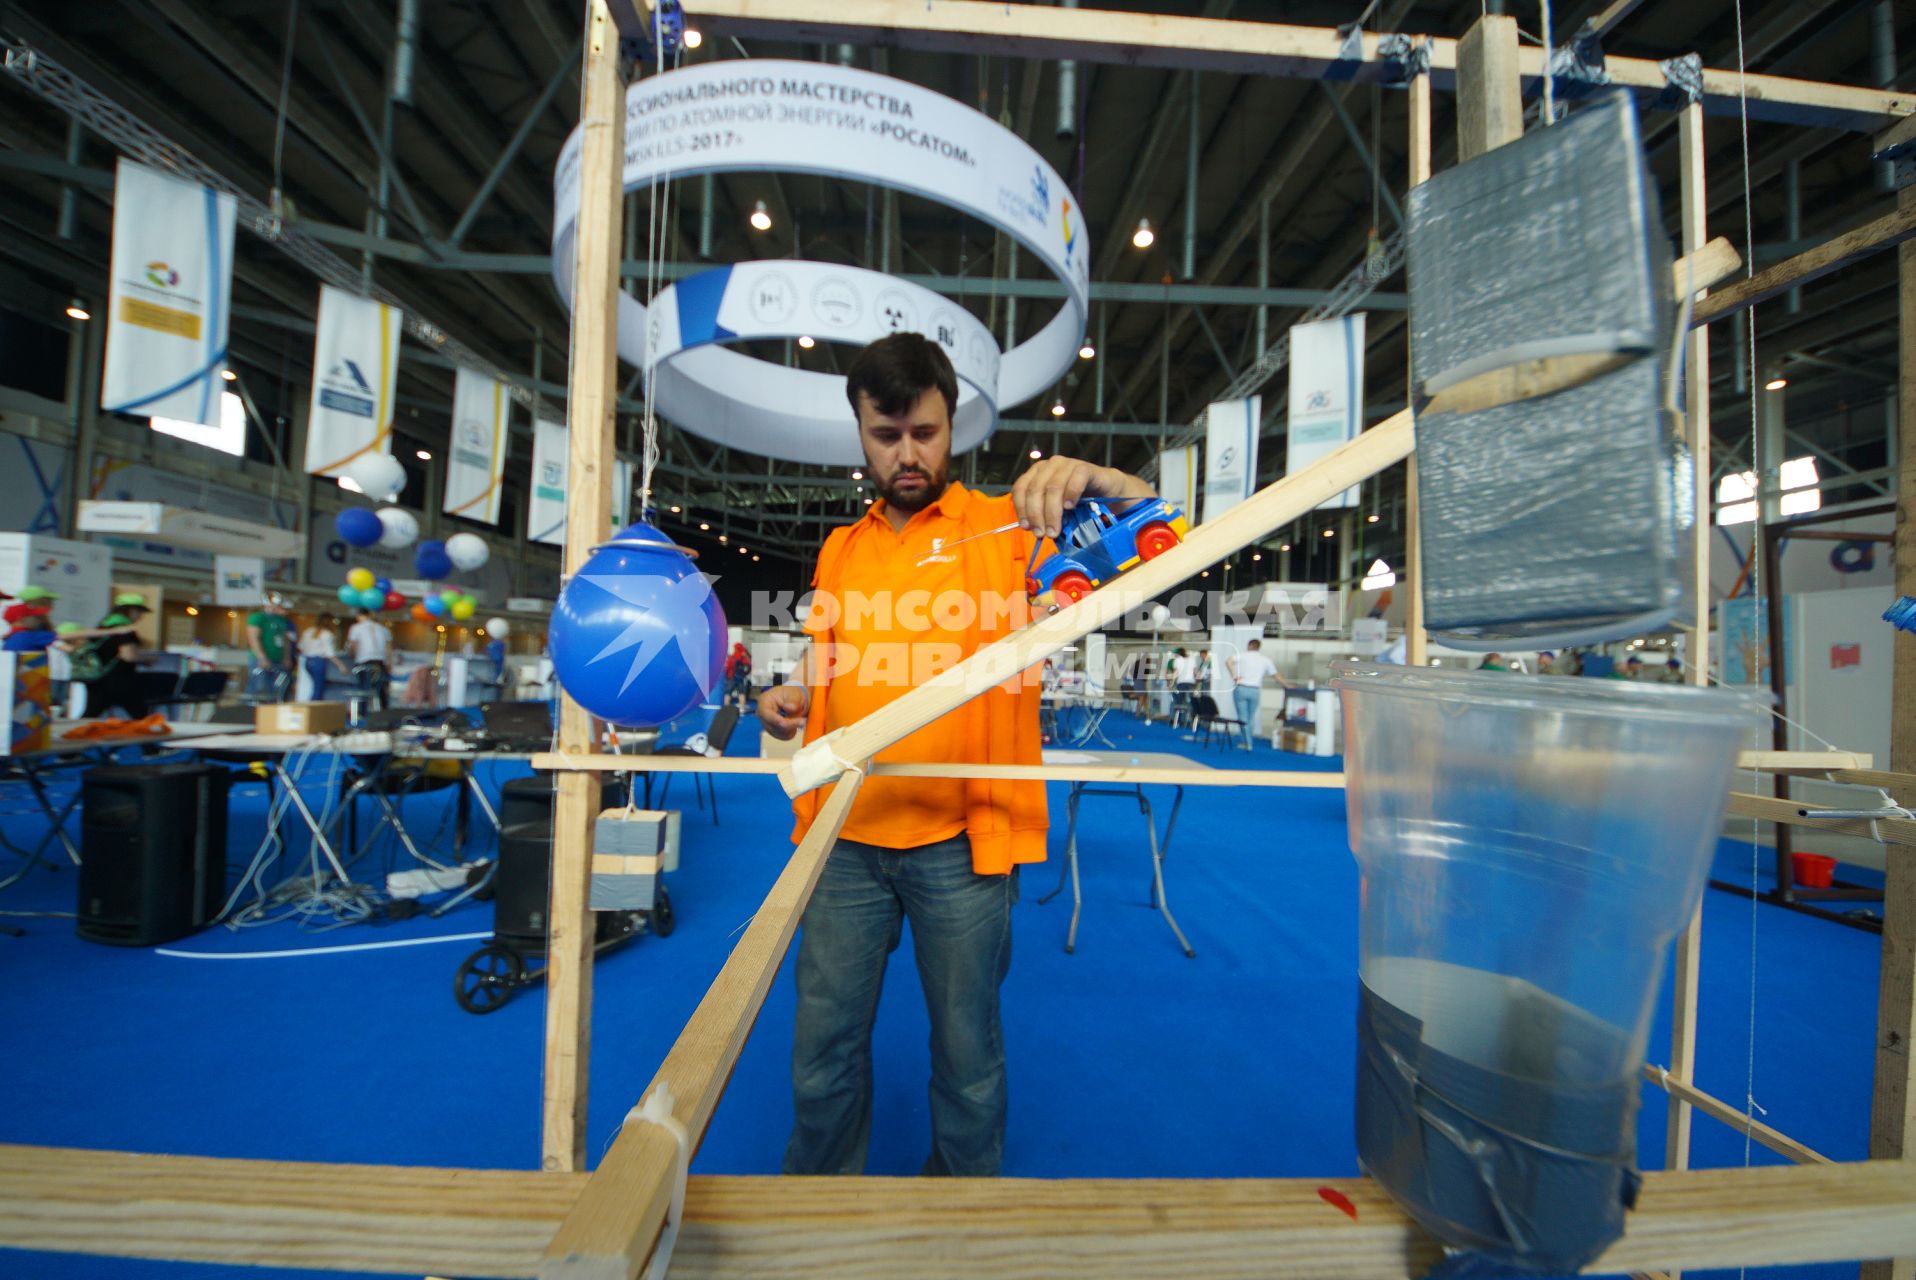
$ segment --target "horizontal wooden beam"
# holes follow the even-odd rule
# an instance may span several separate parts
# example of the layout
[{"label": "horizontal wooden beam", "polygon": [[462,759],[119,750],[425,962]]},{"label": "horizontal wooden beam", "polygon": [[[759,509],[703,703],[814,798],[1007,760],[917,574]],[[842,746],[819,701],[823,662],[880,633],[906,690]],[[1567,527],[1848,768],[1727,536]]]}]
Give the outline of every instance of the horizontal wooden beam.
[{"label": "horizontal wooden beam", "polygon": [[1902,847],[1916,847],[1916,821],[1897,819],[1866,820],[1860,819],[1824,820],[1806,819],[1798,815],[1800,810],[1820,810],[1835,807],[1732,791],[1729,798],[1726,814],[1847,835],[1881,839],[1884,844]]},{"label": "horizontal wooden beam", "polygon": [[[1093,1180],[693,1177],[671,1270],[674,1280],[741,1276],[874,1278],[907,1274],[927,1280],[1160,1274],[1184,1280],[1327,1280],[1421,1276],[1440,1255],[1437,1247],[1369,1179]],[[0,1146],[0,1245],[31,1250],[386,1274],[531,1277],[542,1247],[577,1199],[586,1175],[210,1159],[42,1147]],[[1916,1183],[1907,1165],[1881,1162],[1649,1174],[1622,1238],[1590,1269],[1595,1273],[1838,1261],[1916,1251]],[[1325,1189],[1344,1197],[1354,1213],[1332,1206]]]},{"label": "horizontal wooden beam", "polygon": [[1752,306],[1916,237],[1916,206],[1905,202],[1901,208],[1769,267],[1740,282],[1727,285],[1695,304],[1693,324],[1706,324]]},{"label": "horizontal wooden beam", "polygon": [[1797,774],[1819,773],[1834,770],[1869,769],[1873,759],[1870,754],[1840,751],[1766,751],[1741,751],[1736,764],[1737,769],[1772,773]]},{"label": "horizontal wooden beam", "polygon": [[[1344,37],[1336,28],[1005,3],[1000,0],[730,0],[699,0],[696,21],[707,35],[766,38],[799,43],[852,43],[934,51],[1123,64],[1313,79],[1377,80],[1386,72],[1376,33],[1364,33],[1362,61],[1343,58]],[[1703,72],[1703,105],[1712,114],[1735,115],[1746,105],[1750,119],[1876,132],[1900,117],[1916,115],[1916,94],[1710,69]],[[1656,60],[1608,56],[1603,67],[1612,81],[1645,101],[1663,95],[1668,83]],[[1455,90],[1458,40],[1430,37],[1431,83],[1440,90]],[[1533,89],[1543,73],[1543,50],[1525,44],[1518,61],[1525,86]],[[625,0],[637,9],[645,0]]]},{"label": "horizontal wooden beam", "polygon": [[1746,1132],[1753,1140],[1799,1164],[1832,1164],[1831,1160],[1764,1123],[1705,1092],[1672,1076],[1662,1067],[1646,1063],[1643,1068],[1644,1077],[1671,1095],[1740,1132]]},{"label": "horizontal wooden beam", "polygon": [[[947,763],[875,764],[866,773],[879,777],[966,778],[1090,783],[1293,788],[1341,788],[1345,783],[1344,773],[1276,770],[1223,770],[1196,764],[1175,768],[1096,764],[1046,764],[1034,766]],[[609,772],[644,772],[653,770],[655,762],[671,761],[671,772],[777,775],[783,762],[775,758],[723,758],[626,756],[598,753],[543,753],[533,758],[534,769]]]}]

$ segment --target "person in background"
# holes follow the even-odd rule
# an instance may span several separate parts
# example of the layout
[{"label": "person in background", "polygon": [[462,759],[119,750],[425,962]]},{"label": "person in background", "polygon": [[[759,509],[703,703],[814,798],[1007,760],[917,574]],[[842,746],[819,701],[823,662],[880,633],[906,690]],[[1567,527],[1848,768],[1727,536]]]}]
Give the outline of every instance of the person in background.
[{"label": "person in background", "polygon": [[[282,596],[273,593],[267,597],[264,606],[247,617],[247,642],[255,664],[248,680],[249,692],[257,696],[273,696],[274,701],[283,701],[291,694],[294,647],[287,641],[293,627],[286,615],[286,603]],[[276,688],[283,674],[283,686]]]},{"label": "person in background", "polygon": [[726,702],[736,698],[741,711],[746,709],[749,695],[752,665],[749,649],[741,642],[736,642],[726,661],[725,668],[726,687],[724,695]]},{"label": "person in background", "polygon": [[1621,668],[1622,678],[1636,680],[1641,679],[1644,667],[1641,659],[1637,655],[1631,654]]},{"label": "person in background", "polygon": [[357,611],[354,622],[347,635],[347,646],[351,655],[355,677],[359,680],[361,688],[370,690],[377,708],[383,710],[387,705],[389,656],[392,635],[385,625],[375,619],[369,610],[362,608]]},{"label": "person in background", "polygon": [[10,606],[5,610],[4,619],[12,628],[0,645],[0,649],[10,652],[32,652],[43,651],[58,641],[50,620],[50,609],[44,606],[23,603]]},{"label": "person in background", "polygon": [[144,719],[149,710],[138,679],[139,639],[135,627],[149,611],[145,598],[133,592],[115,596],[113,609],[91,632],[91,636],[75,655],[72,675],[87,687],[86,718],[97,718],[117,707],[129,719]]},{"label": "person in background", "polygon": [[1555,669],[1555,655],[1551,650],[1539,651],[1536,662],[1536,674],[1543,675],[1558,674]]},{"label": "person in background", "polygon": [[1192,717],[1194,692],[1197,686],[1197,663],[1183,647],[1178,647],[1172,656],[1169,663],[1173,693],[1172,724],[1177,725],[1181,716],[1188,721]]},{"label": "person in background", "polygon": [[1486,655],[1478,670],[1501,672],[1507,671],[1508,667],[1500,653],[1493,652]]},{"label": "person in background", "polygon": [[1279,674],[1273,661],[1261,652],[1261,640],[1252,639],[1242,654],[1226,657],[1226,668],[1234,682],[1233,694],[1237,718],[1241,720],[1246,748],[1252,749],[1261,699],[1262,683],[1267,678],[1276,678],[1280,691],[1289,687]]},{"label": "person in background", "polygon": [[348,669],[339,656],[338,641],[336,633],[337,619],[328,613],[320,616],[300,633],[297,644],[299,655],[311,685],[311,699],[318,702],[325,699],[329,672],[335,670],[342,676],[349,675]]},{"label": "person in background", "polygon": [[1681,661],[1673,656],[1666,663],[1660,674],[1660,681],[1664,683],[1685,683],[1685,677]]}]

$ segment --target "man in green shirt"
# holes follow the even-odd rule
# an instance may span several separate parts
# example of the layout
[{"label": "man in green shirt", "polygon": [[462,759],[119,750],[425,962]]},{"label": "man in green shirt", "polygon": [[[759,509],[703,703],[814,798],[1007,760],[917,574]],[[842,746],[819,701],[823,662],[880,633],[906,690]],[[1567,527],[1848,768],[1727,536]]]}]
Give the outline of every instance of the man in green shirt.
[{"label": "man in green shirt", "polygon": [[[289,641],[291,627],[284,598],[276,594],[268,596],[263,609],[250,614],[247,619],[248,645],[254,659],[255,667],[249,678],[250,692],[279,702],[287,697],[292,687],[292,646]],[[278,679],[282,672],[284,676],[283,683]]]}]

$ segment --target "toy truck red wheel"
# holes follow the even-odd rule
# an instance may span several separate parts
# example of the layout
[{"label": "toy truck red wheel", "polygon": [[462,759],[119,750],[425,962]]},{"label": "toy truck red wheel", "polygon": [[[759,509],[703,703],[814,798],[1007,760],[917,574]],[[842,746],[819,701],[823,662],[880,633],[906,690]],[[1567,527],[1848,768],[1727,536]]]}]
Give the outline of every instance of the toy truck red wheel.
[{"label": "toy truck red wheel", "polygon": [[1069,570],[1058,575],[1052,585],[1052,594],[1068,603],[1075,603],[1093,591],[1093,584],[1087,575],[1075,570]]},{"label": "toy truck red wheel", "polygon": [[1175,530],[1163,522],[1152,522],[1140,529],[1137,535],[1136,544],[1141,560],[1149,561],[1179,545],[1180,539]]}]

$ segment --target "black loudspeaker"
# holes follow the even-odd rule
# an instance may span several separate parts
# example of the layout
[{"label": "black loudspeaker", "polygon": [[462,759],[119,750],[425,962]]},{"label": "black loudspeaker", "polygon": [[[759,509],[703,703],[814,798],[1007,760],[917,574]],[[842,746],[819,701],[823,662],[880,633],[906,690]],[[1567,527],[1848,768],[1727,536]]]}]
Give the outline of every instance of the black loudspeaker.
[{"label": "black loudspeaker", "polygon": [[82,774],[81,825],[82,864],[78,878],[77,934],[86,940],[117,945],[150,946],[182,938],[212,922],[224,902],[227,819],[226,791],[228,771],[216,764],[175,764],[93,767]]},{"label": "black loudspeaker", "polygon": [[[494,887],[494,933],[502,941],[523,951],[543,952],[547,944],[549,891],[552,856],[552,827],[555,796],[550,776],[536,776],[507,781],[501,788],[499,811],[501,830]],[[602,780],[601,809],[617,803],[622,790],[612,779]]]},{"label": "black loudspeaker", "polygon": [[521,949],[541,953],[546,947],[552,836],[549,810],[541,821],[504,824],[499,839],[498,862],[494,883],[494,932],[500,941]]}]

